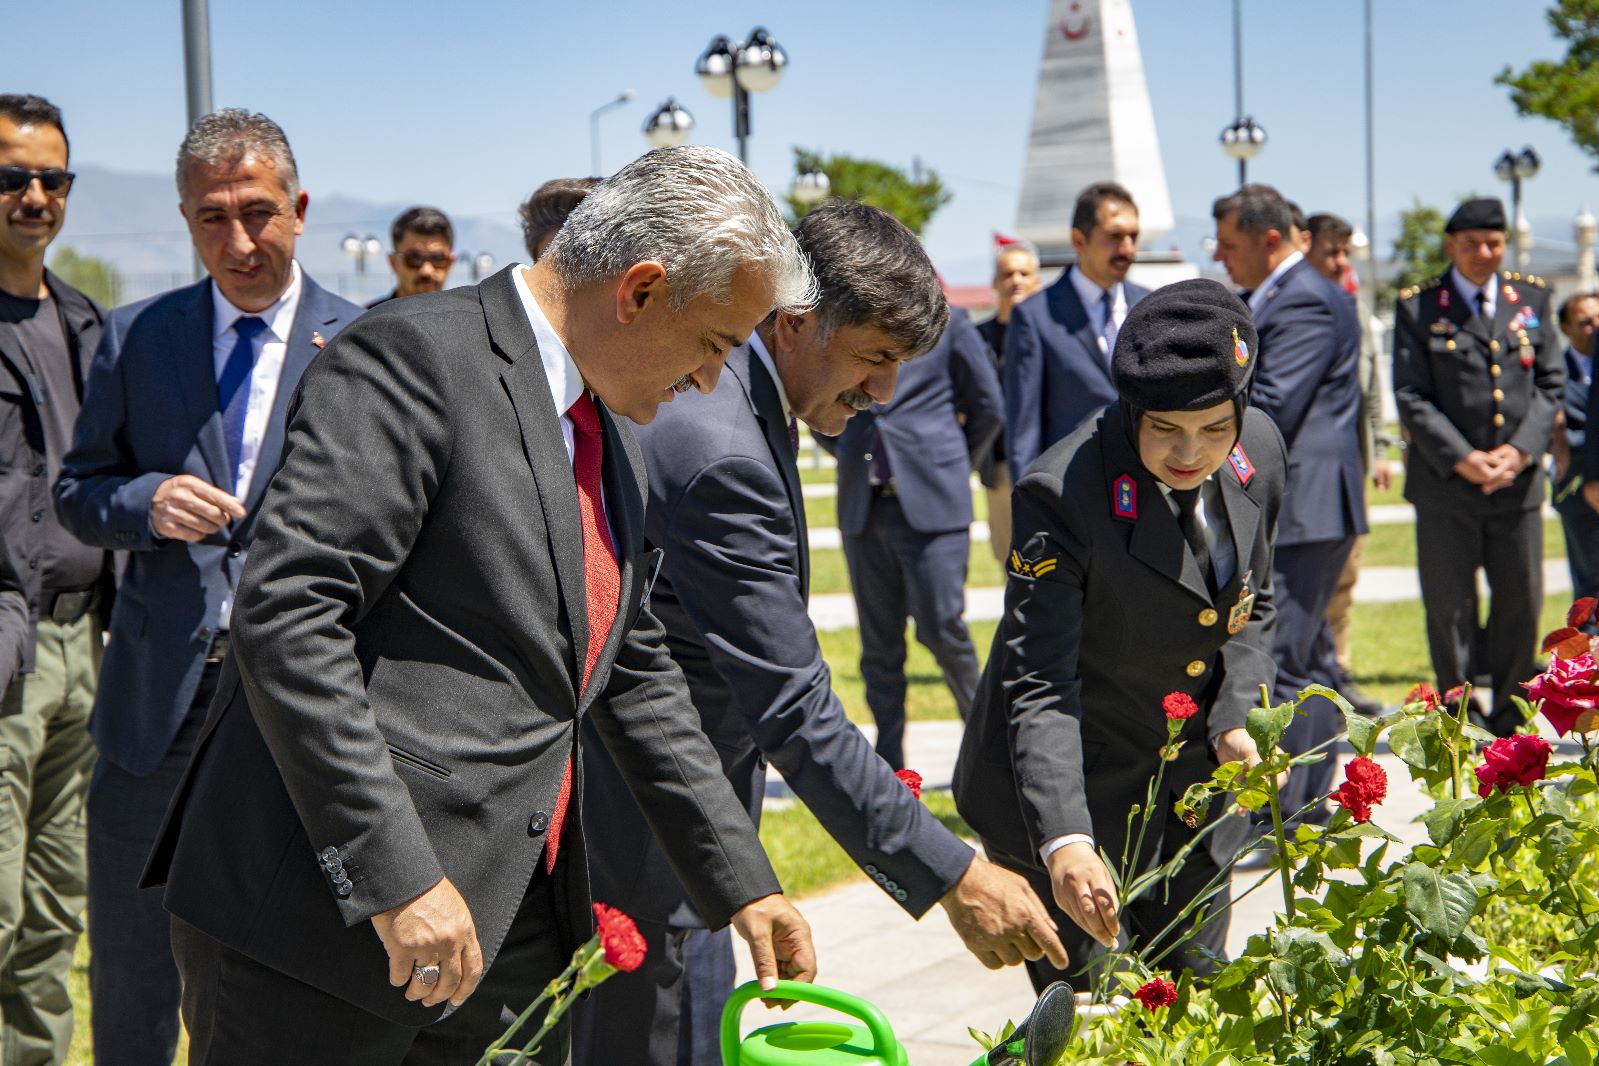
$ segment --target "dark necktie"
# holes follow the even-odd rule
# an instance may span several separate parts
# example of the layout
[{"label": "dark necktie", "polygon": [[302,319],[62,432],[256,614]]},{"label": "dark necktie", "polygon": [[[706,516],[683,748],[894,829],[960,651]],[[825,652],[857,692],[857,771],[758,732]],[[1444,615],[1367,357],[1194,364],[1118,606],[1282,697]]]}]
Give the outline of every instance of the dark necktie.
[{"label": "dark necktie", "polygon": [[1489,303],[1487,287],[1479,290],[1477,297],[1478,311],[1484,326],[1492,334],[1493,316]]},{"label": "dark necktie", "polygon": [[1114,318],[1114,298],[1112,290],[1106,290],[1101,301],[1103,310],[1103,322],[1101,334],[1105,342],[1107,358],[1113,355],[1116,341],[1119,330]]},{"label": "dark necktie", "polygon": [[[568,411],[574,426],[574,471],[580,509],[584,558],[586,599],[589,633],[580,697],[584,691],[617,614],[620,594],[620,572],[605,512],[602,493],[603,437],[598,412],[586,390]],[[552,817],[545,859],[546,871],[552,873],[571,798],[573,763],[570,753]]]},{"label": "dark necktie", "polygon": [[875,484],[886,486],[893,481],[893,470],[880,427],[874,422],[871,441],[871,452],[868,458],[871,477]]},{"label": "dark necktie", "polygon": [[797,459],[799,452],[799,434],[798,430],[797,419],[791,415],[788,419],[787,425],[789,442],[791,446],[792,451]]},{"label": "dark necktie", "polygon": [[255,337],[267,327],[264,320],[255,316],[245,316],[236,320],[233,326],[237,339],[218,380],[218,404],[222,417],[229,469],[233,480],[228,487],[231,491],[237,484],[239,463],[241,458],[250,389],[249,384],[256,358]]},{"label": "dark necktie", "polygon": [[1202,524],[1197,513],[1201,491],[1198,487],[1190,489],[1171,489],[1171,495],[1179,504],[1178,520],[1181,531],[1196,561],[1207,588],[1213,595],[1218,591],[1214,567]]}]

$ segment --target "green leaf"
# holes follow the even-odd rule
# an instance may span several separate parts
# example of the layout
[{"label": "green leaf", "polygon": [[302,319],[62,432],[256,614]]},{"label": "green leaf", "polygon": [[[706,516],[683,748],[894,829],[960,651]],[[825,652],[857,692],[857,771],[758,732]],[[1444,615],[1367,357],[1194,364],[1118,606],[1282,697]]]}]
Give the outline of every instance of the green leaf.
[{"label": "green leaf", "polygon": [[1443,874],[1421,863],[1413,862],[1406,865],[1403,871],[1404,899],[1406,912],[1419,930],[1451,941],[1463,932],[1476,909],[1479,897],[1476,889],[1469,876],[1457,873]]},{"label": "green leaf", "polygon": [[1475,799],[1445,799],[1437,802],[1433,808],[1422,816],[1422,820],[1433,843],[1442,848],[1453,840],[1459,831],[1462,821],[1480,802]]},{"label": "green leaf", "polygon": [[1269,967],[1269,980],[1279,991],[1291,999],[1300,999],[1321,1004],[1326,1003],[1343,991],[1344,979],[1339,970],[1348,964],[1349,958],[1325,934],[1303,929],[1286,929],[1276,935],[1274,947],[1279,957]]},{"label": "green leaf", "polygon": [[1246,718],[1246,729],[1262,754],[1269,753],[1276,749],[1286,729],[1296,713],[1296,705],[1290,702],[1270,707],[1252,707]]}]

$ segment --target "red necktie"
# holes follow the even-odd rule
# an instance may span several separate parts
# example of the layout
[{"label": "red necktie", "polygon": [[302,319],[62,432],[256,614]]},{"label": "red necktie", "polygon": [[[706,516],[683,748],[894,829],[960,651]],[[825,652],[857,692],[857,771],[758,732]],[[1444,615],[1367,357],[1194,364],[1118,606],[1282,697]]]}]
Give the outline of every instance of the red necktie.
[{"label": "red necktie", "polygon": [[[567,412],[574,426],[574,470],[581,517],[589,639],[579,694],[581,698],[617,614],[620,594],[620,572],[605,513],[602,494],[603,438],[598,412],[586,390]],[[546,856],[546,872],[553,871],[571,796],[574,763],[570,754],[550,824]]]}]

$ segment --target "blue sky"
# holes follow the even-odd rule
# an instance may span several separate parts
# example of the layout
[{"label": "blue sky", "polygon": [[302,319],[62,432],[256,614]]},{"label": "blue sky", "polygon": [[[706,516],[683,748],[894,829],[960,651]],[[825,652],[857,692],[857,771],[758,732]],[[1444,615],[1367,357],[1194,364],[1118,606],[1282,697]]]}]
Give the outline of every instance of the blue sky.
[{"label": "blue sky", "polygon": [[[914,156],[943,176],[956,196],[926,233],[930,252],[952,282],[984,281],[991,229],[1012,229],[1046,13],[1046,0],[815,0],[799,6],[719,2],[585,4],[470,0],[431,4],[286,0],[270,4],[212,2],[215,103],[262,110],[286,127],[312,198],[338,193],[374,200],[433,202],[452,212],[512,219],[517,200],[546,178],[590,171],[589,111],[627,87],[637,91],[633,102],[601,119],[605,164],[611,170],[644,148],[639,125],[660,100],[675,95],[696,117],[695,141],[732,149],[729,104],[707,96],[692,75],[692,62],[714,33],[737,35],[764,23],[790,54],[791,69],[778,89],[754,98],[751,166],[774,190],[788,187],[794,144],[908,165]],[[1544,172],[1526,187],[1528,215],[1565,221],[1586,201],[1599,209],[1599,185],[1588,163],[1552,122],[1519,118],[1492,77],[1501,67],[1560,54],[1543,19],[1543,0],[1376,0],[1378,223],[1417,197],[1442,205],[1465,192],[1500,192],[1490,166],[1502,148],[1533,144],[1545,158]],[[126,170],[167,172],[186,119],[178,0],[65,0],[57,5],[16,4],[8,12],[4,89],[40,92],[64,107],[76,158]],[[1245,104],[1271,138],[1250,177],[1276,183],[1305,206],[1364,219],[1360,0],[1244,0]],[[1231,189],[1236,174],[1215,143],[1232,114],[1231,0],[1132,0],[1169,184],[1178,221],[1198,227],[1213,196]],[[1542,227],[1537,237],[1569,241],[1571,233]]]}]

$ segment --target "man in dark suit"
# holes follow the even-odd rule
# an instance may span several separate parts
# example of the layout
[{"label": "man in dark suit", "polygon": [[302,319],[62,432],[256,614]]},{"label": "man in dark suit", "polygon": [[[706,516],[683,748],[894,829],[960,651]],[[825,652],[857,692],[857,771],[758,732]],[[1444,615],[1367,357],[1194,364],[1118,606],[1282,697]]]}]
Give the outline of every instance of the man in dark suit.
[{"label": "man in dark suit", "polygon": [[[606,826],[584,824],[581,718],[590,718],[708,924],[738,927],[765,982],[815,973],[807,926],[781,894],[747,815],[728,786],[645,598],[660,557],[644,540],[645,469],[632,434],[616,414],[644,424],[675,391],[712,388],[726,355],[773,308],[808,304],[814,282],[773,201],[751,174],[724,152],[699,147],[655,150],[621,169],[581,203],[538,265],[505,269],[479,285],[399,300],[368,313],[336,340],[305,375],[235,612],[233,652],[204,732],[149,865],[148,880],[166,883],[193,1053],[206,1062],[457,1063],[477,1053],[561,968],[593,929],[585,850],[606,847]],[[541,1064],[565,1061],[564,1022],[534,1059]]]},{"label": "man in dark suit", "polygon": [[46,253],[64,222],[73,179],[61,112],[38,95],[0,94],[0,565],[6,592],[0,592],[0,1062],[24,1064],[64,1061],[74,1030],[68,978],[82,925],[86,863],[83,823],[94,749],[87,730],[101,657],[104,608],[110,608],[110,554],[81,544],[61,527],[50,506],[49,487],[68,448],[90,359],[100,334],[103,316],[98,304],[45,268]]},{"label": "man in dark suit", "polygon": [[265,117],[229,108],[197,121],[180,148],[177,181],[181,208],[210,280],[113,311],[95,356],[74,441],[55,489],[57,511],[64,525],[85,544],[132,553],[116,602],[91,731],[100,756],[89,794],[90,912],[96,1060],[105,1063],[170,1063],[178,1035],[179,977],[171,956],[168,920],[158,894],[138,888],[141,869],[200,729],[228,643],[231,609],[262,497],[282,449],[285,410],[302,373],[324,343],[361,310],[317,286],[293,260],[309,198],[299,187],[293,155],[280,128]]},{"label": "man in dark suit", "polygon": [[[989,347],[999,380],[1004,382],[1003,359],[1006,333],[1012,313],[1018,304],[1038,291],[1041,286],[1039,257],[1033,245],[997,235],[993,286],[996,297],[996,309],[993,316],[978,324],[977,330]],[[1001,431],[990,450],[979,460],[978,473],[986,495],[986,514],[990,535],[990,551],[1002,566],[1009,550],[1010,532],[1010,499],[1012,480],[1004,443],[1004,435]]]},{"label": "man in dark suit", "polygon": [[1003,363],[1007,451],[1012,481],[1019,481],[1034,459],[1116,399],[1109,365],[1116,336],[1127,313],[1149,290],[1125,280],[1136,257],[1139,235],[1139,214],[1130,192],[1118,184],[1102,181],[1082,191],[1074,208],[1071,242],[1078,259],[1051,287],[1017,307],[1006,335]]},{"label": "man in dark suit", "polygon": [[1590,448],[1586,431],[1590,403],[1594,353],[1599,332],[1599,293],[1578,293],[1567,298],[1559,308],[1559,324],[1568,344],[1565,349],[1566,380],[1562,412],[1557,421],[1552,447],[1551,492],[1563,526],[1574,598],[1599,595],[1599,515],[1587,500],[1584,457]]},{"label": "man in dark suit", "polygon": [[[1336,689],[1338,681],[1336,654],[1326,612],[1356,537],[1367,531],[1360,443],[1363,402],[1359,378],[1360,329],[1349,296],[1320,274],[1289,237],[1293,225],[1291,208],[1273,187],[1256,184],[1217,200],[1213,207],[1217,245],[1215,256],[1243,292],[1260,339],[1251,402],[1274,420],[1288,447],[1286,487],[1274,552],[1276,699],[1287,701],[1312,682]],[[1284,806],[1312,821],[1325,822],[1335,760],[1295,768],[1284,791]],[[1291,724],[1282,744],[1296,755],[1333,738],[1342,726],[1340,713],[1329,700],[1317,699]]]},{"label": "man in dark suit", "polygon": [[[845,716],[806,610],[809,570],[805,515],[793,440],[799,419],[820,433],[838,433],[862,405],[890,400],[901,364],[936,343],[948,312],[935,272],[915,236],[880,209],[839,199],[808,212],[795,233],[818,278],[822,296],[810,313],[773,313],[729,359],[722,385],[714,394],[683,397],[639,433],[651,484],[645,533],[665,554],[652,602],[726,775],[758,825],[769,762],[870,878],[914,918],[940,903],[971,950],[991,966],[1058,951],[1054,933],[1026,882],[977,856],[930,815]],[[574,1060],[580,1066],[685,1066],[718,1061],[718,1021],[733,985],[731,945],[725,933],[708,933],[607,753],[591,742],[587,751],[586,818],[608,827],[607,848],[590,853],[595,893],[637,918],[650,946],[643,973],[605,985],[580,1006]]]},{"label": "man in dark suit", "polygon": [[432,207],[414,206],[398,215],[391,226],[392,250],[387,258],[396,278],[396,288],[364,305],[369,309],[391,300],[425,292],[436,292],[441,290],[457,257],[453,249],[453,227],[444,213]]},{"label": "man in dark suit", "polygon": [[[1445,249],[1453,265],[1444,275],[1400,292],[1394,330],[1393,382],[1402,425],[1411,440],[1404,496],[1415,505],[1418,566],[1432,663],[1440,692],[1485,674],[1491,678],[1494,706],[1486,725],[1501,736],[1513,732],[1523,719],[1512,698],[1521,694],[1519,684],[1537,672],[1535,656],[1542,591],[1542,504],[1545,488],[1538,461],[1550,445],[1566,377],[1547,292],[1540,279],[1498,270],[1506,246],[1506,217],[1501,201],[1485,198],[1464,202],[1447,221]],[[1486,631],[1477,623],[1477,569],[1484,570],[1491,595]]]},{"label": "man in dark suit", "polygon": [[870,404],[834,438],[819,434],[818,441],[837,456],[839,526],[859,621],[862,671],[868,705],[877,724],[876,752],[895,769],[904,768],[906,618],[914,620],[916,638],[933,653],[963,719],[971,705],[980,668],[963,616],[972,510],[970,474],[1002,426],[1002,397],[986,345],[964,312],[955,312],[933,350],[903,367],[891,402]]}]

